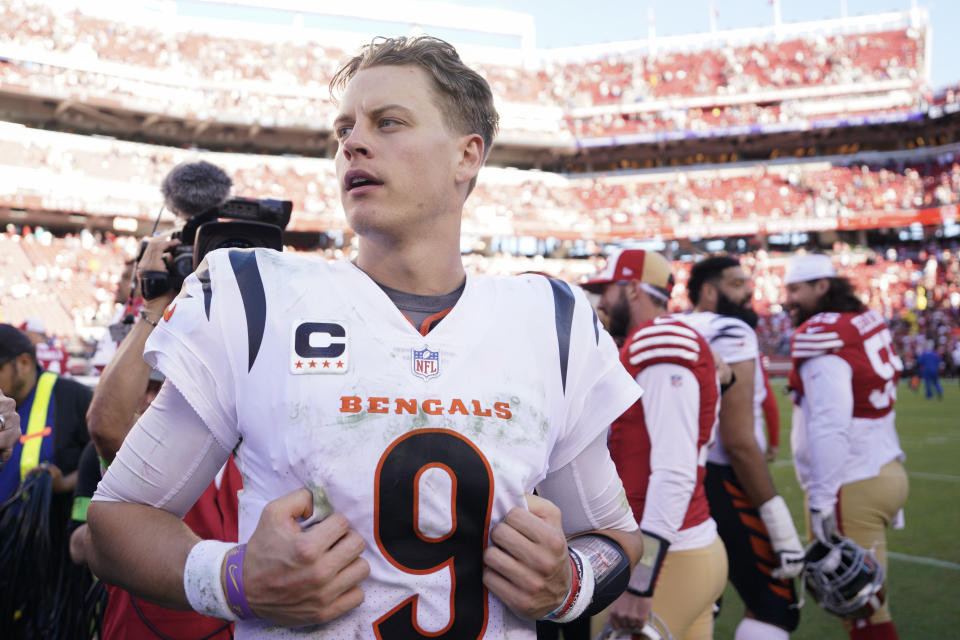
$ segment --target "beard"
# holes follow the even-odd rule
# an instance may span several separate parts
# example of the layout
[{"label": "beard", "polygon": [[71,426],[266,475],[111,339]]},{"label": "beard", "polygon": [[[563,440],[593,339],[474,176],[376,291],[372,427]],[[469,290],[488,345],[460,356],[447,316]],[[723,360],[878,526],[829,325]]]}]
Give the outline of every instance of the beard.
[{"label": "beard", "polygon": [[756,329],[758,322],[758,315],[752,308],[749,303],[749,297],[740,303],[736,303],[722,292],[718,290],[718,298],[716,312],[721,315],[735,317],[740,319],[747,323],[751,328]]},{"label": "beard", "polygon": [[621,296],[613,307],[609,311],[607,315],[607,330],[618,345],[622,344],[626,337],[630,321],[630,311],[625,294],[621,291]]},{"label": "beard", "polygon": [[792,323],[794,327],[799,327],[807,320],[819,312],[819,304],[815,308],[808,310],[799,305],[794,305],[788,309]]}]

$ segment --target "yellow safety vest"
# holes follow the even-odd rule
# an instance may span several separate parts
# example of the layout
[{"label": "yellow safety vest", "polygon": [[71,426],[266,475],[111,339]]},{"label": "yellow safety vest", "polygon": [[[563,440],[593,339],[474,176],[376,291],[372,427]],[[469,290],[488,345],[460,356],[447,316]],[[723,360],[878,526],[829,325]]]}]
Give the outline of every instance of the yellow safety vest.
[{"label": "yellow safety vest", "polygon": [[58,376],[51,372],[43,372],[38,379],[33,402],[29,416],[27,432],[20,438],[23,445],[20,460],[20,473],[21,483],[25,478],[28,472],[39,464],[40,449],[43,438],[51,433],[51,428],[46,425],[47,415],[53,388]]}]

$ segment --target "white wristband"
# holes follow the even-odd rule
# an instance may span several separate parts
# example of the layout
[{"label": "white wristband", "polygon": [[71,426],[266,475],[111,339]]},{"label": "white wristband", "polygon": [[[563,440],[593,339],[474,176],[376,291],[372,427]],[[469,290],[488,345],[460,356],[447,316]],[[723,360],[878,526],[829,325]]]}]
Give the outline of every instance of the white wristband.
[{"label": "white wristband", "polygon": [[550,619],[556,623],[567,623],[579,618],[586,610],[592,601],[595,585],[595,578],[593,568],[587,555],[574,548],[567,549],[571,555],[576,555],[581,569],[579,591],[574,601],[563,614]]},{"label": "white wristband", "polygon": [[184,587],[187,598],[192,608],[201,614],[231,621],[239,620],[229,606],[224,592],[221,578],[224,559],[227,553],[237,545],[236,543],[213,540],[203,540],[193,546],[186,561],[184,572]]},{"label": "white wristband", "polygon": [[802,549],[790,512],[782,496],[777,495],[767,501],[758,508],[759,514],[768,531],[773,548],[777,551],[785,549]]}]

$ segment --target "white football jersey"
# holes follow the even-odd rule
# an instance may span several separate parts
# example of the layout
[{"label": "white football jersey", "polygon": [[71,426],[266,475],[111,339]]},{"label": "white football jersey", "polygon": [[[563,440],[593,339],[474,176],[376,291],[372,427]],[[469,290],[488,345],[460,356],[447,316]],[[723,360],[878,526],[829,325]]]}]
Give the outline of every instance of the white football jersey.
[{"label": "white football jersey", "polygon": [[[752,359],[755,363],[754,396],[754,433],[761,451],[765,451],[767,444],[766,433],[762,405],[766,397],[766,389],[759,359],[759,348],[756,333],[747,323],[736,317],[722,315],[711,312],[692,312],[681,316],[682,320],[695,328],[726,363],[730,364]],[[730,464],[718,429],[716,443],[708,450],[708,462],[726,465]]]},{"label": "white football jersey", "polygon": [[225,249],[212,252],[185,285],[148,341],[145,356],[177,386],[225,448],[236,450],[245,485],[240,497],[239,540],[249,540],[265,503],[299,488],[324,489],[335,511],[343,513],[368,543],[363,556],[371,566],[363,605],[330,623],[306,629],[280,629],[261,622],[238,622],[236,638],[535,638],[534,625],[515,616],[481,585],[482,555],[491,529],[549,473],[570,462],[640,395],[640,388],[620,364],[617,349],[580,290],[538,275],[506,277],[468,276],[462,297],[442,322],[425,337],[419,333],[372,280],[350,262],[329,263],[317,258],[262,250]]}]

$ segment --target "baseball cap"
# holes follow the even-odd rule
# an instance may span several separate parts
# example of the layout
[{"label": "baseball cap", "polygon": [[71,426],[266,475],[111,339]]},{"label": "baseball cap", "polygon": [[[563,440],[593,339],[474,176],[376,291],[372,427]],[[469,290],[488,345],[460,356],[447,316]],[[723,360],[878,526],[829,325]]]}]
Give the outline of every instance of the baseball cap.
[{"label": "baseball cap", "polygon": [[790,284],[802,282],[807,282],[824,278],[831,278],[836,277],[837,273],[828,255],[813,253],[809,254],[796,255],[790,259],[785,273],[784,284]]},{"label": "baseball cap", "polygon": [[13,325],[2,323],[0,326],[0,363],[4,363],[24,353],[35,353],[35,348],[33,344],[25,333]]},{"label": "baseball cap", "polygon": [[36,316],[32,316],[27,318],[19,327],[21,330],[31,332],[42,334],[46,334],[46,328],[43,319]]},{"label": "baseball cap", "polygon": [[639,249],[622,249],[608,257],[606,267],[591,279],[581,285],[585,290],[596,291],[609,283],[636,280],[651,287],[643,287],[645,291],[664,300],[669,299],[674,283],[674,279],[669,262],[660,253]]}]

